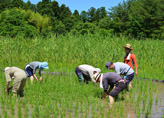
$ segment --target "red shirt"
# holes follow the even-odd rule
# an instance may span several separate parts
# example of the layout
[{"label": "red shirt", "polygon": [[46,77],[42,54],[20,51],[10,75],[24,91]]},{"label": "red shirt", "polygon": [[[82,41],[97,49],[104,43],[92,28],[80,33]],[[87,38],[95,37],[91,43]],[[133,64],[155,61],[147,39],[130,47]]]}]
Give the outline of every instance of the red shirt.
[{"label": "red shirt", "polygon": [[124,58],[124,63],[128,64],[133,70],[133,64],[135,64],[135,68],[137,68],[137,64],[136,57],[133,53],[131,53],[130,58],[130,60],[127,60],[128,55],[127,54]]}]

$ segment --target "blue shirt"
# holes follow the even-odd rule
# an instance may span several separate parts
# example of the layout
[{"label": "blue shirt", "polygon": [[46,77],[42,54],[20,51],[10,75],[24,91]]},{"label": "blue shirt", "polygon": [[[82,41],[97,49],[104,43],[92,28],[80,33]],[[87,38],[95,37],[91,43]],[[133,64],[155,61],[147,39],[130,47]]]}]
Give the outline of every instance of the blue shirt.
[{"label": "blue shirt", "polygon": [[128,64],[127,64],[120,62],[116,62],[118,63],[114,63],[114,69],[117,74],[125,75],[129,75],[135,72],[134,71]]}]

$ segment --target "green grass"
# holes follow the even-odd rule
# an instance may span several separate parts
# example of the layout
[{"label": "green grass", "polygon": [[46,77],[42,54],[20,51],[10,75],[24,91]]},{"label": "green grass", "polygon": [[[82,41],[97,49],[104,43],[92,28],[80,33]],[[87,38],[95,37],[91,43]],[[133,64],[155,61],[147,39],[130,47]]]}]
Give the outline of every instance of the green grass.
[{"label": "green grass", "polygon": [[40,37],[33,39],[26,39],[19,37],[13,39],[9,38],[0,37],[0,45],[1,49],[0,53],[1,61],[0,59],[1,68],[8,66],[17,66],[23,69],[27,63],[34,61],[47,61],[50,67],[49,71],[56,71],[69,72],[74,73],[74,69],[79,65],[84,63],[98,67],[103,71],[101,72],[107,72],[105,65],[106,61],[119,62],[123,62],[123,57],[125,53],[122,47],[124,45],[127,43],[131,44],[134,51],[133,51],[137,58],[139,78],[147,78],[164,79],[164,59],[163,61],[164,56],[163,54],[164,50],[163,46],[164,42],[159,40],[139,40],[131,39],[129,40],[125,37],[105,37],[98,35],[73,36],[68,34],[66,36],[62,36],[55,37],[51,36],[51,38],[40,38]]}]

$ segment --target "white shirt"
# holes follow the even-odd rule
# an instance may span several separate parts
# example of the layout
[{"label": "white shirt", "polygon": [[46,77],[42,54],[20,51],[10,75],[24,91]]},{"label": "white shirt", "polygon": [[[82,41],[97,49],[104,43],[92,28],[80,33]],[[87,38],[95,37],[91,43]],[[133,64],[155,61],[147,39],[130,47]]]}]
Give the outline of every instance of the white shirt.
[{"label": "white shirt", "polygon": [[94,68],[93,66],[84,64],[85,65],[79,65],[79,70],[84,74],[87,76],[89,76],[94,82],[95,80],[93,78],[94,71],[98,72],[99,74],[101,70],[98,68]]}]

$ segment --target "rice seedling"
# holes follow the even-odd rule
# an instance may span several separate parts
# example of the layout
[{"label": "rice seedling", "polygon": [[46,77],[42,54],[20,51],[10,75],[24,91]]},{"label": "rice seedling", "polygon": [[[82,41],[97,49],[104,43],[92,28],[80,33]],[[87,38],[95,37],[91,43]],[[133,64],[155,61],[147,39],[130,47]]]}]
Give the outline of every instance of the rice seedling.
[{"label": "rice seedling", "polygon": [[[86,117],[126,117],[128,111],[126,107],[129,107],[135,109],[135,115],[138,117],[144,117],[150,115],[152,105],[154,99],[157,105],[158,101],[158,96],[159,92],[156,86],[151,81],[134,79],[132,82],[133,88],[129,92],[127,97],[127,92],[123,92],[119,97],[115,104],[112,108],[109,108],[108,98],[102,103],[101,97],[103,91],[97,85],[90,83],[87,85],[85,84],[79,85],[77,77],[73,74],[71,76],[63,74],[65,72],[74,73],[74,69],[80,64],[85,63],[101,68],[102,72],[107,72],[104,66],[106,61],[123,62],[124,50],[120,47],[128,42],[134,47],[134,52],[137,58],[138,64],[139,75],[136,77],[141,78],[150,78],[163,79],[163,67],[164,61],[159,62],[164,56],[164,55],[161,55],[164,50],[162,47],[164,43],[163,41],[157,41],[153,40],[149,41],[143,40],[138,41],[133,39],[128,41],[125,37],[114,37],[109,39],[109,37],[96,36],[92,36],[88,35],[76,37],[72,35],[65,35],[67,36],[52,37],[48,39],[37,38],[29,40],[30,39],[25,40],[21,38],[17,37],[17,39],[10,39],[5,38],[0,41],[1,50],[0,55],[6,54],[1,57],[0,63],[2,64],[2,68],[15,65],[22,68],[28,63],[35,60],[41,61],[45,61],[49,62],[49,71],[64,72],[61,74],[55,75],[43,74],[43,81],[41,84],[34,81],[34,85],[31,85],[29,79],[27,80],[25,88],[25,96],[23,101],[19,101],[18,108],[18,117],[21,117],[23,113],[25,117]],[[0,91],[1,94],[0,99],[0,106],[2,113],[0,113],[0,116],[4,117],[8,117],[16,115],[14,108],[16,104],[14,100],[10,98],[13,95],[7,97],[8,101],[6,101],[6,95],[4,91]],[[4,79],[0,79],[0,87],[4,88],[6,84],[4,74],[0,72],[0,77]],[[152,98],[155,93],[156,99]],[[156,55],[152,54],[156,50]],[[5,112],[9,110],[12,113],[8,112]],[[29,53],[31,54],[29,57]],[[161,104],[161,97],[160,102]]]}]

